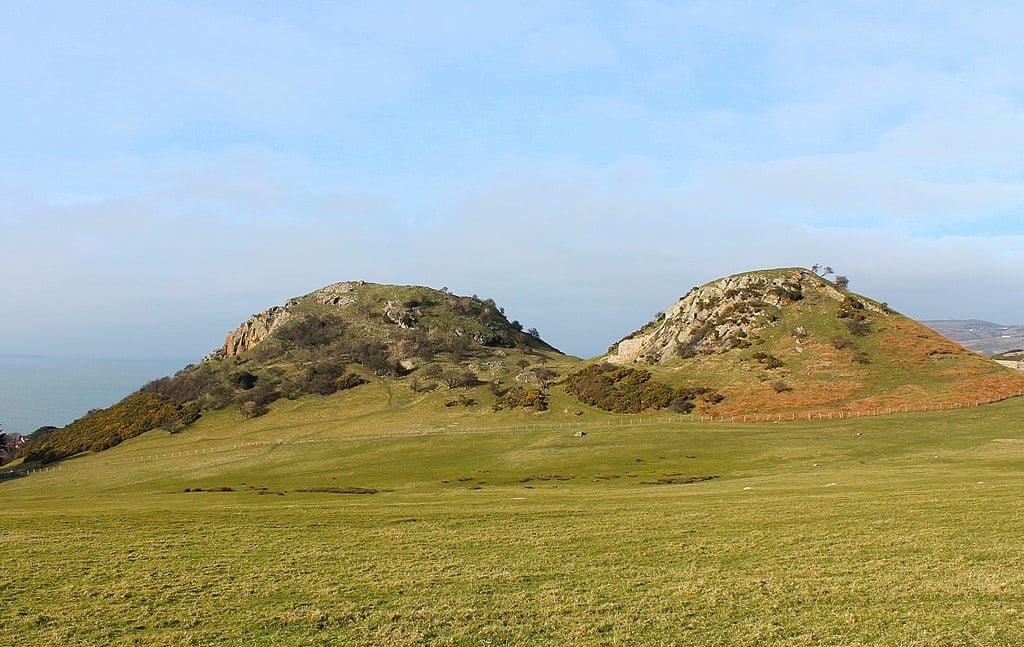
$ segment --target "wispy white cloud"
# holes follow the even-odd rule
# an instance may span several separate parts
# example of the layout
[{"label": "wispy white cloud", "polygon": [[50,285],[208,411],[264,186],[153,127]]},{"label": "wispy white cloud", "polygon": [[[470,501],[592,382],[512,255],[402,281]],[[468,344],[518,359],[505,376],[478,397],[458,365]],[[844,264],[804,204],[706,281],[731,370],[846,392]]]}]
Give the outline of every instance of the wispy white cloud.
[{"label": "wispy white cloud", "polygon": [[1007,298],[1024,269],[1024,76],[1024,48],[1015,32],[1024,12],[1016,3],[967,10],[959,4],[632,3],[613,8],[583,3],[348,3],[255,9],[246,3],[5,7],[0,26],[0,80],[9,91],[0,107],[0,271],[0,299],[6,305],[0,335],[11,350],[118,354],[201,353],[242,316],[300,292],[346,278],[423,283],[492,296],[568,351],[595,354],[697,283],[746,268],[827,262],[852,276],[855,286],[917,316],[975,316],[1024,321],[1021,305]]}]

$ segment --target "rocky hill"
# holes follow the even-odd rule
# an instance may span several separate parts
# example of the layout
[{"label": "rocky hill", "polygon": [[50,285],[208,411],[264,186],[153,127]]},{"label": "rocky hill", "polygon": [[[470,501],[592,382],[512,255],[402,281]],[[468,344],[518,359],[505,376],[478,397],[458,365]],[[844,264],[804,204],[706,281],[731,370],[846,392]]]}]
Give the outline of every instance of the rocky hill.
[{"label": "rocky hill", "polygon": [[603,360],[612,365],[639,368],[650,374],[650,380],[679,388],[687,387],[714,391],[717,402],[697,402],[701,411],[722,414],[828,410],[863,412],[902,407],[963,402],[1016,395],[1024,386],[1021,376],[877,302],[804,269],[792,268],[745,273],[713,281],[690,291],[651,322],[612,346]]},{"label": "rocky hill", "polygon": [[477,385],[483,376],[512,380],[526,365],[562,355],[532,330],[524,333],[522,324],[508,320],[493,300],[455,295],[425,287],[374,284],[360,281],[336,283],[254,315],[226,335],[225,343],[197,365],[187,367],[175,375],[157,380],[110,408],[90,413],[22,451],[26,459],[48,462],[88,450],[97,451],[159,426],[173,433],[190,424],[205,411],[235,407],[244,418],[264,415],[275,401],[310,396],[326,396],[371,382],[403,380],[421,390]]}]

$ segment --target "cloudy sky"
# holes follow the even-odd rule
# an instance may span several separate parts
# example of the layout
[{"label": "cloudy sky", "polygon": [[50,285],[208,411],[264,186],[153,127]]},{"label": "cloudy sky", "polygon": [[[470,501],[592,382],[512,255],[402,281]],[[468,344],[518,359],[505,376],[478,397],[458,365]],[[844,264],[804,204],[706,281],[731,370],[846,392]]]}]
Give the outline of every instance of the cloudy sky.
[{"label": "cloudy sky", "polygon": [[347,2],[3,2],[0,23],[0,351],[82,356],[200,357],[247,315],[331,282],[350,279],[422,284],[490,297],[565,351],[593,356],[700,282],[747,269],[826,262],[851,277],[851,287],[919,318],[985,318],[1010,324],[1024,320],[1024,38],[1024,4],[911,2],[623,2]]}]

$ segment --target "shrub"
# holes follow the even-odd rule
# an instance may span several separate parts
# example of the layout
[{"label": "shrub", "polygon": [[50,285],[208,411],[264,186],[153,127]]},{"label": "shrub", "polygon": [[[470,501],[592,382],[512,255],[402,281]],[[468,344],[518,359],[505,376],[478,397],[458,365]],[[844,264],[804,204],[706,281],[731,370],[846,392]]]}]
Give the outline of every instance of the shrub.
[{"label": "shrub", "polygon": [[414,378],[409,387],[415,392],[420,393],[429,392],[437,389],[438,387],[437,383],[432,381],[422,382],[418,378]]},{"label": "shrub", "polygon": [[779,394],[785,392],[792,391],[792,388],[782,380],[773,382],[771,386],[775,393]]},{"label": "shrub", "polygon": [[800,285],[782,285],[773,287],[769,292],[778,298],[781,302],[792,303],[802,300],[804,296]]},{"label": "shrub", "polygon": [[762,352],[756,352],[750,357],[761,364],[768,370],[780,368],[784,366],[784,363],[779,359],[773,355]]},{"label": "shrub", "polygon": [[836,350],[846,350],[855,348],[854,343],[850,340],[844,337],[838,335],[833,338],[832,342],[833,346]]},{"label": "shrub", "polygon": [[248,390],[254,387],[258,379],[257,376],[245,370],[231,374],[229,378],[230,383],[237,388],[244,390]]},{"label": "shrub", "polygon": [[[353,388],[364,384],[368,381],[353,372],[346,372],[347,364],[342,361],[336,359],[321,361],[308,370],[304,386],[305,392],[323,395],[330,395],[336,392]],[[303,385],[299,384],[299,389],[303,388]]]},{"label": "shrub", "polygon": [[473,371],[466,369],[462,370],[452,369],[442,373],[442,379],[450,389],[475,386],[481,383],[477,376]]},{"label": "shrub", "polygon": [[676,413],[687,414],[691,412],[695,407],[693,400],[687,397],[681,396],[675,398],[669,403],[668,408]]},{"label": "shrub", "polygon": [[494,406],[494,411],[518,409],[524,409],[536,411],[543,411],[547,410],[547,397],[541,390],[533,388],[514,387],[498,399]]},{"label": "shrub", "polygon": [[476,399],[470,398],[463,394],[461,394],[453,400],[446,401],[445,406],[449,408],[454,407],[469,407],[477,405]]},{"label": "shrub", "polygon": [[615,367],[609,364],[603,363],[588,366],[566,377],[565,382],[567,391],[585,403],[614,413],[632,413],[669,408],[682,412],[692,410],[692,402],[698,396],[710,393],[707,388],[673,388],[652,380],[648,371],[626,367]]},{"label": "shrub", "polygon": [[358,342],[351,350],[351,356],[357,362],[378,375],[395,377],[401,375],[403,371],[400,366],[389,358],[386,348],[382,344],[375,342]]},{"label": "shrub", "polygon": [[471,342],[467,337],[461,336],[453,336],[449,343],[449,350],[453,363],[461,363],[465,358],[471,346]]},{"label": "shrub", "polygon": [[156,394],[167,398],[181,404],[193,400],[201,399],[215,385],[219,385],[222,375],[208,367],[201,365],[197,367],[191,366],[181,370],[172,377],[164,377],[153,381],[143,387],[142,391]]},{"label": "shrub", "polygon": [[336,380],[335,384],[337,392],[338,391],[348,390],[367,383],[369,382],[355,373],[347,373]]},{"label": "shrub", "polygon": [[250,419],[264,415],[269,412],[269,405],[250,400],[246,400],[238,403],[238,410],[243,418]]},{"label": "shrub", "polygon": [[430,364],[422,368],[422,373],[424,377],[431,378],[435,379],[440,377],[443,371],[443,367],[439,364]]},{"label": "shrub", "polygon": [[60,429],[52,432],[42,441],[33,443],[22,449],[22,456],[28,461],[39,460],[45,463],[56,461],[88,450],[99,451],[113,446],[127,439],[160,427],[170,419],[181,421],[188,419],[191,414],[185,411],[180,405],[166,397],[148,391],[139,391],[107,409],[98,409]]},{"label": "shrub", "polygon": [[271,384],[264,383],[246,392],[244,398],[238,402],[238,411],[246,418],[253,418],[263,415],[269,411],[269,405],[281,397],[279,391]]},{"label": "shrub", "polygon": [[340,317],[333,315],[311,315],[298,320],[287,323],[275,331],[274,335],[288,346],[295,348],[311,348],[324,345],[340,336],[345,329],[345,323]]},{"label": "shrub", "polygon": [[865,304],[859,300],[847,295],[837,311],[837,317],[841,319],[848,319],[861,320],[866,318],[865,309]]},{"label": "shrub", "polygon": [[871,329],[869,320],[863,319],[850,319],[845,322],[846,326],[850,333],[856,336],[865,336],[870,333]]}]

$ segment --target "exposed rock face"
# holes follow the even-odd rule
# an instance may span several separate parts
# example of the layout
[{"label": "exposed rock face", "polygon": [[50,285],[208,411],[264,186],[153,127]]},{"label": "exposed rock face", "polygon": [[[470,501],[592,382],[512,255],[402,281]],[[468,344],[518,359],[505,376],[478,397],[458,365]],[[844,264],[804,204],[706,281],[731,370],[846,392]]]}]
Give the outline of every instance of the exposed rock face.
[{"label": "exposed rock face", "polygon": [[415,327],[417,320],[415,309],[405,307],[400,304],[393,301],[388,301],[383,312],[384,318],[389,322],[404,328],[410,329]]},{"label": "exposed rock face", "polygon": [[[698,354],[715,354],[749,344],[749,340],[776,321],[781,307],[803,299],[809,291],[815,291],[841,303],[847,296],[828,282],[806,270],[794,270],[771,278],[760,272],[725,278],[693,290],[667,310],[663,317],[621,341],[607,357],[608,362],[619,364],[638,362],[661,363]],[[870,302],[865,307],[880,314],[884,311]]]},{"label": "exposed rock face", "polygon": [[318,303],[322,305],[330,305],[342,307],[350,305],[356,301],[355,295],[353,293],[357,287],[367,284],[361,281],[349,281],[336,283],[317,290],[309,295]]},{"label": "exposed rock face", "polygon": [[224,346],[215,354],[221,357],[230,357],[250,349],[265,339],[279,326],[289,320],[291,316],[286,307],[276,306],[254,315],[236,329],[227,335]]}]

